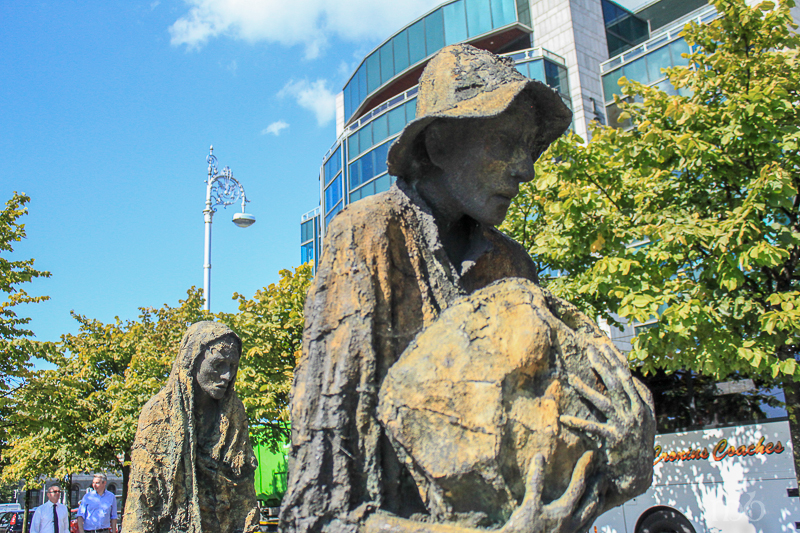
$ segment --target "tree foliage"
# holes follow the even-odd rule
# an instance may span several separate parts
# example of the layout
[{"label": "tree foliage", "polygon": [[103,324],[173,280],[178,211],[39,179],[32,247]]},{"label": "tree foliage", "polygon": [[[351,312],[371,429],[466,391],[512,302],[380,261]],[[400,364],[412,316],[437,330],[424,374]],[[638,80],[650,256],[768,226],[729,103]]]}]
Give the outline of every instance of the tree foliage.
[{"label": "tree foliage", "polygon": [[[8,257],[14,250],[14,245],[26,237],[25,226],[18,220],[27,213],[26,205],[30,200],[29,196],[15,193],[0,213],[0,292],[4,293],[4,298],[0,302],[0,450],[6,445],[6,432],[9,428],[8,418],[13,410],[11,395],[23,384],[29,373],[31,367],[30,360],[47,352],[50,345],[33,340],[34,333],[26,327],[31,318],[18,316],[15,309],[17,305],[41,302],[49,298],[45,296],[30,296],[19,286],[40,277],[49,277],[51,273],[34,269],[34,259],[20,260],[12,260]],[[5,454],[1,454],[0,465],[5,462]]]},{"label": "tree foliage", "polygon": [[626,322],[657,322],[634,339],[630,357],[643,371],[690,369],[721,379],[733,374],[770,380],[784,386],[795,439],[800,438],[794,405],[798,404],[800,322],[800,64],[790,11],[792,0],[776,4],[766,1],[749,8],[743,0],[718,0],[714,3],[721,16],[708,25],[688,24],[682,33],[692,48],[687,67],[674,67],[666,71],[678,95],[622,79],[624,99],[616,98],[629,130],[594,126],[588,144],[574,136],[560,139],[538,165],[537,179],[526,186],[512,209],[505,230],[523,242],[545,273],[558,273],[546,283],[552,291],[613,324],[621,317]]},{"label": "tree foliage", "polygon": [[281,270],[279,282],[256,292],[252,300],[238,294],[233,294],[239,303],[239,313],[219,317],[239,334],[243,343],[243,353],[237,380],[237,391],[245,406],[250,422],[250,432],[255,444],[267,444],[276,452],[281,442],[285,442],[289,435],[289,398],[294,368],[300,355],[304,322],[303,311],[307,292],[313,274],[311,263],[306,263],[293,271]]},{"label": "tree foliage", "polygon": [[12,415],[14,431],[7,454],[8,464],[0,473],[0,478],[10,481],[25,479],[37,483],[40,477],[62,477],[70,473],[106,470],[122,472],[126,488],[130,453],[142,407],[165,383],[187,327],[197,321],[215,319],[230,325],[243,339],[243,352],[236,387],[250,417],[251,431],[256,441],[277,447],[286,436],[288,417],[287,411],[292,373],[302,343],[303,307],[311,273],[311,265],[303,265],[295,271],[284,270],[278,283],[257,292],[252,300],[237,294],[240,313],[212,315],[202,309],[202,291],[193,287],[177,307],[141,308],[138,320],[123,321],[118,318],[110,324],[73,314],[79,325],[79,333],[63,335],[56,349],[45,356],[57,368],[32,372],[14,397],[15,409]]}]

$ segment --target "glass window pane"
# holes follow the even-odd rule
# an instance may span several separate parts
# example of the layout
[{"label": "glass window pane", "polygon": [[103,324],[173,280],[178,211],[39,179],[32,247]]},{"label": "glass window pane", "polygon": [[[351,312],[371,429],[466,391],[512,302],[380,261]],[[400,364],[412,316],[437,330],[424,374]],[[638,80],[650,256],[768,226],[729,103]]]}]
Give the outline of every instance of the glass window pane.
[{"label": "glass window pane", "polygon": [[532,27],[530,12],[530,5],[529,0],[516,0],[516,3],[518,19],[517,20],[528,27]]},{"label": "glass window pane", "polygon": [[373,121],[373,143],[376,144],[380,142],[385,139],[388,135],[388,114],[385,113]]},{"label": "glass window pane", "polygon": [[376,194],[388,190],[391,185],[390,179],[389,175],[383,175],[383,176],[375,180],[375,188]]},{"label": "glass window pane", "polygon": [[529,62],[529,78],[545,83],[546,80],[545,75],[544,64],[544,60],[540,60]]},{"label": "glass window pane", "polygon": [[514,0],[491,0],[492,22],[493,29],[515,22],[515,15]]},{"label": "glass window pane", "polygon": [[520,63],[515,65],[515,68],[522,74],[527,77],[530,77],[529,72],[529,63]]},{"label": "glass window pane", "polygon": [[330,223],[333,218],[342,208],[342,203],[340,203],[325,217],[326,223],[326,225],[330,224]]},{"label": "glass window pane", "polygon": [[362,182],[366,181],[370,179],[375,175],[374,170],[373,159],[374,153],[370,152],[361,158],[361,174]]},{"label": "glass window pane", "polygon": [[302,246],[301,249],[301,263],[306,263],[306,262],[314,260],[314,253],[313,242]]},{"label": "glass window pane", "polygon": [[358,95],[357,99],[353,103],[353,112],[355,112],[358,107],[361,103],[367,96],[367,72],[366,63],[363,63],[359,69],[357,74],[358,80]]},{"label": "glass window pane", "polygon": [[350,203],[354,202],[362,198],[362,190],[360,189],[356,191],[355,191],[350,194]]},{"label": "glass window pane", "polygon": [[469,37],[473,37],[491,31],[492,27],[492,19],[489,0],[465,0],[465,4],[467,16],[467,24]]},{"label": "glass window pane", "polygon": [[313,239],[313,219],[305,222],[301,224],[301,243]]},{"label": "glass window pane", "polygon": [[359,153],[359,145],[358,147],[359,136],[357,132],[348,138],[348,157],[351,159],[356,157]]},{"label": "glass window pane", "polygon": [[349,118],[353,110],[353,106],[351,100],[354,91],[352,90],[354,84],[352,80],[345,88],[343,92],[344,92],[344,109],[345,117]]},{"label": "glass window pane", "polygon": [[357,188],[362,182],[360,170],[360,161],[362,160],[357,160],[349,165],[349,169],[350,187],[351,190]]},{"label": "glass window pane", "polygon": [[672,62],[673,66],[682,66],[688,64],[688,59],[681,56],[681,54],[689,54],[690,52],[689,46],[688,46],[683,38],[681,38],[671,43],[669,46],[672,56]]},{"label": "glass window pane", "polygon": [[359,133],[359,152],[362,153],[368,150],[373,144],[372,139],[372,124],[370,123],[361,129]]},{"label": "glass window pane", "polygon": [[329,211],[336,203],[340,201],[342,196],[341,185],[341,175],[325,190],[325,209]]},{"label": "glass window pane", "polygon": [[400,132],[405,125],[405,108],[403,104],[391,110],[388,114],[388,119],[389,135],[393,135]]},{"label": "glass window pane", "polygon": [[442,9],[438,9],[429,15],[424,19],[425,25],[426,56],[432,55],[439,50],[444,47],[444,30]]},{"label": "glass window pane", "polygon": [[622,67],[623,75],[630,80],[637,81],[643,83],[648,83],[648,78],[644,56]]},{"label": "glass window pane", "polygon": [[381,74],[381,85],[393,77],[394,73],[394,67],[392,43],[391,41],[382,46],[379,50]]},{"label": "glass window pane", "polygon": [[416,98],[407,102],[403,105],[406,109],[406,123],[410,122],[415,119],[416,107]]},{"label": "glass window pane", "polygon": [[394,59],[394,72],[398,73],[408,68],[409,64],[408,31],[403,31],[393,39]]},{"label": "glass window pane", "polygon": [[607,74],[603,75],[602,79],[605,101],[609,102],[613,101],[613,95],[621,95],[621,88],[618,84],[618,80],[622,77],[622,69],[618,69]]},{"label": "glass window pane", "polygon": [[391,142],[387,142],[382,145],[376,148],[374,152],[375,154],[375,175],[380,174],[387,171],[387,166],[386,161],[388,156],[388,152]]},{"label": "glass window pane", "polygon": [[565,69],[560,68],[560,66],[545,59],[543,63],[544,68],[546,84],[552,88],[563,94],[569,94],[567,84],[566,73]]},{"label": "glass window pane", "polygon": [[367,68],[367,94],[371,93],[380,86],[380,61],[379,52],[376,51],[368,57],[366,62]]},{"label": "glass window pane", "polygon": [[468,36],[467,33],[466,19],[464,5],[464,0],[459,0],[450,4],[446,5],[442,8],[444,15],[444,33],[446,46],[466,40]]},{"label": "glass window pane", "polygon": [[671,64],[669,49],[666,45],[650,53],[646,56],[648,76],[651,81],[658,80],[666,76],[661,71],[662,68],[669,68]]},{"label": "glass window pane", "polygon": [[409,59],[409,63],[412,65],[420,61],[426,57],[425,46],[425,41],[424,20],[421,20],[408,28]]}]

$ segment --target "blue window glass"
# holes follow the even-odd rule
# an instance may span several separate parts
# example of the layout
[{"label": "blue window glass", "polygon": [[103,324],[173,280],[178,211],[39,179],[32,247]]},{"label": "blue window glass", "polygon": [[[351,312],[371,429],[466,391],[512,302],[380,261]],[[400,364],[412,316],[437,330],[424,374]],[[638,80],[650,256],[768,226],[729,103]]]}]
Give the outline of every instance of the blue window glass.
[{"label": "blue window glass", "polygon": [[645,60],[645,57],[641,57],[636,60],[629,63],[623,66],[623,75],[630,80],[637,81],[643,83],[648,83],[648,79]]},{"label": "blue window glass", "polygon": [[424,19],[425,23],[425,31],[426,55],[431,55],[445,46],[444,33],[444,26],[442,9],[438,9],[429,15]]},{"label": "blue window glass", "polygon": [[669,46],[672,57],[672,66],[683,66],[688,64],[688,59],[681,56],[681,54],[690,54],[690,49],[683,38],[677,40],[672,42]]},{"label": "blue window glass", "polygon": [[515,65],[515,68],[522,74],[527,77],[530,77],[529,72],[529,64],[527,63],[520,63]]},{"label": "blue window glass", "polygon": [[410,100],[404,104],[406,111],[406,123],[410,122],[415,119],[416,109],[416,97],[415,99]]},{"label": "blue window glass", "polygon": [[400,132],[406,124],[405,117],[405,109],[404,105],[401,105],[388,112],[388,121],[389,135],[393,135]]},{"label": "blue window glass", "polygon": [[353,96],[354,91],[353,90],[355,84],[351,80],[344,89],[344,109],[345,117],[350,117],[354,108],[351,100]]},{"label": "blue window glass", "polygon": [[391,183],[389,175],[383,175],[383,176],[375,180],[375,190],[376,194],[388,190],[391,185]]},{"label": "blue window glass", "polygon": [[408,28],[409,60],[409,64],[412,65],[420,61],[426,57],[425,44],[425,37],[424,20],[420,20]]},{"label": "blue window glass", "polygon": [[360,159],[361,167],[361,171],[362,183],[369,180],[375,175],[373,162],[374,152],[368,153]]},{"label": "blue window glass", "polygon": [[359,138],[357,132],[348,138],[348,157],[351,159],[355,157],[359,154],[359,149],[358,142]]},{"label": "blue window glass", "polygon": [[360,189],[350,193],[349,202],[351,203],[361,199],[362,195],[362,190]]},{"label": "blue window glass", "polygon": [[646,56],[648,76],[651,81],[658,80],[666,76],[661,71],[662,68],[667,68],[672,67],[670,57],[669,48],[666,45],[650,53]]},{"label": "blue window glass", "polygon": [[326,222],[326,225],[330,224],[330,223],[333,218],[343,207],[342,203],[341,202],[335,206],[331,211],[331,212],[327,214],[325,218]]},{"label": "blue window glass", "polygon": [[391,41],[382,46],[379,50],[381,75],[381,84],[383,84],[394,76],[393,46]]},{"label": "blue window glass", "polygon": [[512,23],[516,20],[514,0],[491,0],[492,24],[493,28],[497,28]]},{"label": "blue window glass", "polygon": [[622,77],[622,69],[619,69],[603,75],[602,79],[605,102],[612,102],[614,94],[621,95],[621,89],[618,84],[619,79]]},{"label": "blue window glass", "polygon": [[364,62],[359,69],[357,73],[358,83],[358,91],[357,104],[355,101],[353,107],[353,113],[357,109],[360,104],[366,97],[368,93],[367,90],[367,70],[366,65]]},{"label": "blue window glass", "polygon": [[325,162],[324,167],[325,185],[327,185],[337,174],[341,169],[341,152],[340,148],[337,148],[333,155]]},{"label": "blue window glass", "polygon": [[359,153],[363,153],[371,147],[373,143],[372,138],[372,123],[368,124],[359,131]]},{"label": "blue window glass", "polygon": [[313,227],[314,219],[311,219],[301,224],[301,243],[303,243],[313,239],[314,235]]},{"label": "blue window glass", "polygon": [[349,169],[350,189],[352,190],[358,187],[362,182],[360,170],[360,160],[357,160],[349,165]]},{"label": "blue window glass", "polygon": [[[380,86],[381,81],[380,80],[381,76],[380,67],[380,58],[378,50],[368,57],[366,62],[367,70],[367,94],[371,93]],[[367,96],[365,94],[362,99]]]},{"label": "blue window glass", "polygon": [[492,15],[489,0],[465,0],[465,4],[467,16],[467,25],[469,37],[473,37],[491,31],[492,27]]},{"label": "blue window glass", "polygon": [[532,27],[530,11],[530,7],[529,0],[516,0],[517,14],[517,20],[528,27]]},{"label": "blue window glass", "polygon": [[395,73],[403,72],[409,65],[409,58],[408,35],[407,31],[404,30],[393,39],[394,63]]},{"label": "blue window glass", "polygon": [[340,201],[342,197],[342,181],[341,175],[332,183],[331,183],[325,191],[325,209],[328,211]]},{"label": "blue window glass", "polygon": [[544,60],[540,59],[529,63],[529,78],[546,83]]},{"label": "blue window glass", "polygon": [[468,36],[467,32],[466,15],[464,5],[464,0],[459,0],[450,4],[444,6],[442,9],[444,16],[444,34],[446,46],[466,40]]},{"label": "blue window glass", "polygon": [[373,126],[373,143],[376,144],[380,142],[385,139],[388,135],[388,114],[384,112],[384,114],[375,119],[372,124]]},{"label": "blue window glass", "polygon": [[387,171],[387,160],[388,152],[391,142],[387,142],[382,145],[376,148],[374,151],[375,174],[377,175]]},{"label": "blue window glass", "polygon": [[361,198],[364,198],[375,194],[375,186],[374,181],[367,184],[363,187],[360,190]]},{"label": "blue window glass", "polygon": [[301,263],[305,263],[309,261],[314,261],[314,243],[312,242],[301,246]]},{"label": "blue window glass", "polygon": [[563,94],[570,94],[567,86],[566,71],[558,65],[546,60],[543,62],[546,84],[552,88]]}]

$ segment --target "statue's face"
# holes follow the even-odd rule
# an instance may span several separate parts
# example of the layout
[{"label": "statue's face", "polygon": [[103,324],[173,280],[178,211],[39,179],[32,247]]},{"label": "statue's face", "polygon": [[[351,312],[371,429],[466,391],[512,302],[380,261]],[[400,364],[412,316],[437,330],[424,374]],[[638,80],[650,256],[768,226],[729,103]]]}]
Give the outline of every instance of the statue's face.
[{"label": "statue's face", "polygon": [[455,220],[465,215],[485,224],[498,225],[503,221],[514,197],[518,194],[520,184],[534,179],[534,163],[531,154],[533,143],[530,137],[533,128],[523,122],[531,117],[522,113],[506,113],[498,117],[458,122],[452,121],[441,121],[431,124],[426,135],[426,145],[431,161],[441,172],[431,178],[438,181],[436,187],[439,198],[433,199],[433,204],[443,210],[448,218]]},{"label": "statue's face", "polygon": [[223,339],[217,341],[206,348],[203,359],[197,372],[196,380],[201,390],[216,400],[222,399],[235,376],[239,359],[239,353],[236,344]]}]

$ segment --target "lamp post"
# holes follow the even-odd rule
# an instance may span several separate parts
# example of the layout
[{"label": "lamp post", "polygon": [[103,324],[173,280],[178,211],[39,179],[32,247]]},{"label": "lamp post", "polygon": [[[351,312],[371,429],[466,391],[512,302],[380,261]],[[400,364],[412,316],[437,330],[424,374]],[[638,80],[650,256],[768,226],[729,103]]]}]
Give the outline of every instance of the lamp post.
[{"label": "lamp post", "polygon": [[241,199],[242,212],[234,214],[232,222],[239,227],[245,228],[255,223],[255,217],[251,214],[245,213],[245,205],[248,201],[243,187],[239,181],[234,178],[229,167],[224,167],[220,173],[217,167],[217,159],[213,154],[213,146],[211,146],[209,155],[207,156],[208,168],[208,178],[206,182],[206,194],[205,209],[203,209],[205,232],[204,267],[204,308],[207,312],[210,308],[211,270],[211,232],[213,215],[216,211],[216,206],[220,205],[226,207]]}]

